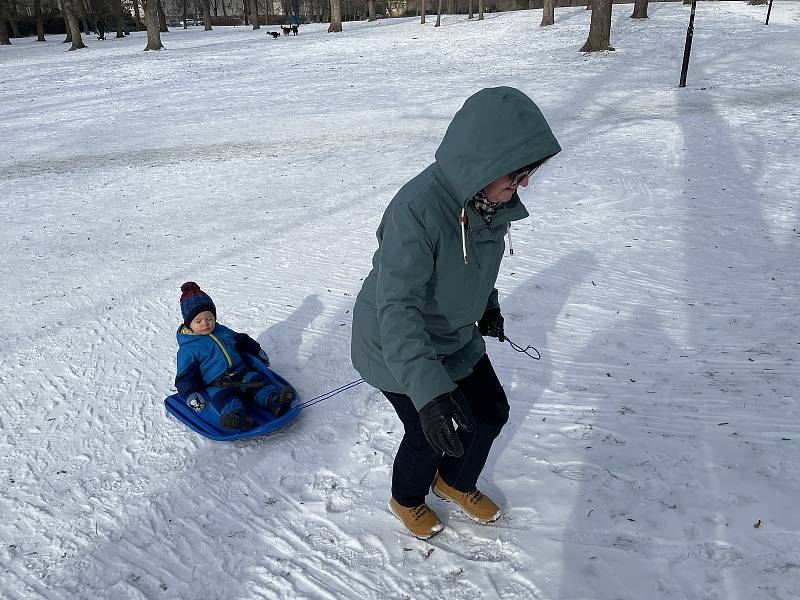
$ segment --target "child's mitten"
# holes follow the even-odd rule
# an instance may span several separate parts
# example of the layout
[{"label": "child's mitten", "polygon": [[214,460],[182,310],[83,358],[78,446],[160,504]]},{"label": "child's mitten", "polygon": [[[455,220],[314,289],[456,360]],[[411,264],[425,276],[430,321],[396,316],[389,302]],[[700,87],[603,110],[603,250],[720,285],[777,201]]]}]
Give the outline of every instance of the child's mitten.
[{"label": "child's mitten", "polygon": [[205,406],[205,401],[202,395],[198,392],[194,392],[189,394],[186,400],[187,405],[196,411],[202,410]]}]

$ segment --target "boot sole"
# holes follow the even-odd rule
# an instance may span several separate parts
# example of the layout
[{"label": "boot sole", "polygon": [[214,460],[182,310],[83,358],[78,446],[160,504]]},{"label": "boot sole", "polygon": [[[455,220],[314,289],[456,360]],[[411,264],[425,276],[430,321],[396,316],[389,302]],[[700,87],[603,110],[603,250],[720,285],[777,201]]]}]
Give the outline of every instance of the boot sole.
[{"label": "boot sole", "polygon": [[243,415],[227,414],[220,417],[220,425],[225,429],[229,431],[243,431],[252,428],[256,422],[248,415]]},{"label": "boot sole", "polygon": [[500,518],[502,512],[500,508],[492,517],[487,520],[483,520],[471,514],[458,502],[443,492],[432,486],[431,490],[437,497],[446,502],[451,502],[458,506],[462,513],[467,517],[477,523],[485,525],[494,522]]},{"label": "boot sole", "polygon": [[439,523],[436,527],[439,529],[434,528],[430,534],[426,536],[423,536],[415,534],[405,525],[405,523],[401,517],[395,513],[390,503],[388,506],[392,515],[402,523],[404,527],[411,535],[417,539],[422,540],[426,540],[430,539],[441,532],[444,528],[443,524]]}]

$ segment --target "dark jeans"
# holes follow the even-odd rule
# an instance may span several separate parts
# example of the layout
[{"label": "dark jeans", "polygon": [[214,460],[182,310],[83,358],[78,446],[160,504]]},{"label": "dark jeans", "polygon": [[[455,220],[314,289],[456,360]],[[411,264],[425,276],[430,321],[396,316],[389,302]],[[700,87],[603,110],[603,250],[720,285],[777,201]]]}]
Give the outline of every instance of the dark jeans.
[{"label": "dark jeans", "polygon": [[422,429],[418,412],[409,397],[401,394],[381,390],[391,403],[403,423],[405,432],[395,457],[392,478],[392,496],[400,505],[412,507],[423,503],[437,471],[445,483],[460,491],[467,492],[475,490],[478,478],[484,467],[493,442],[508,419],[509,407],[505,393],[495,373],[488,356],[484,355],[478,362],[469,376],[455,383],[468,401],[476,421],[475,428],[470,432],[459,429],[457,433],[464,448],[464,453],[460,458],[439,454],[428,444]]}]

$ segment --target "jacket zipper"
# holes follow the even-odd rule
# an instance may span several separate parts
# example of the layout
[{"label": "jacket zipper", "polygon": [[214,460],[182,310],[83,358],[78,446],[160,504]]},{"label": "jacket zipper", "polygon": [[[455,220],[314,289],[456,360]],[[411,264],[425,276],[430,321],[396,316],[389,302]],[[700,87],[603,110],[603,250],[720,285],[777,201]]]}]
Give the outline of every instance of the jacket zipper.
[{"label": "jacket zipper", "polygon": [[208,334],[217,344],[219,346],[228,362],[229,368],[231,368],[233,364],[230,356],[223,344],[219,341],[217,337],[212,334]]}]

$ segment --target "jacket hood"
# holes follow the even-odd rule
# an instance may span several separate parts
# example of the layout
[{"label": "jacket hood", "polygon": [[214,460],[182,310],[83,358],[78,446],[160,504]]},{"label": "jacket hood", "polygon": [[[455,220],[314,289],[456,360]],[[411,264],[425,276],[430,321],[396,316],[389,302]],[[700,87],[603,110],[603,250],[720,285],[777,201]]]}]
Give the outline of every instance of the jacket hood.
[{"label": "jacket hood", "polygon": [[460,201],[465,202],[491,182],[524,166],[550,157],[560,152],[561,148],[539,108],[526,94],[512,87],[484,88],[468,98],[451,122],[435,154],[437,168],[451,194]]}]

